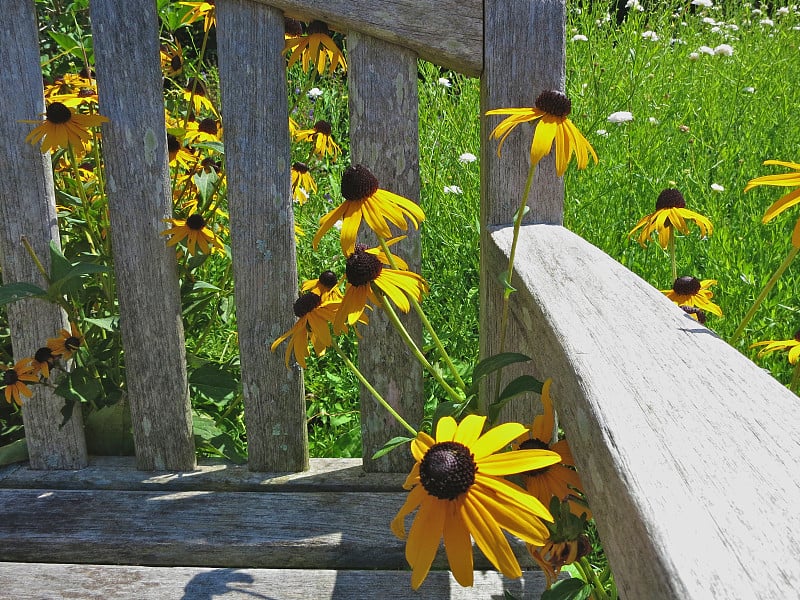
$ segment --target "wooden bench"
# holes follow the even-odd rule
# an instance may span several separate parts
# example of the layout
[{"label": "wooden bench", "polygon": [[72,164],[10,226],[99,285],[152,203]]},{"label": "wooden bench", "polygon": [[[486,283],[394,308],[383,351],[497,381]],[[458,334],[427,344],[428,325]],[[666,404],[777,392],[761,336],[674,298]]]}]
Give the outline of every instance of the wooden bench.
[{"label": "wooden bench", "polygon": [[[505,589],[518,598],[540,598],[544,580],[528,559],[522,580],[506,581],[478,561],[475,588],[462,590],[445,570],[433,571],[418,593],[411,593],[402,542],[392,536],[387,525],[405,497],[400,487],[410,460],[397,451],[378,461],[308,459],[302,375],[267,348],[293,321],[283,308],[295,299],[296,274],[289,181],[285,60],[282,56],[284,15],[323,20],[348,35],[351,160],[369,165],[386,188],[419,199],[416,74],[418,57],[481,78],[481,109],[531,105],[541,89],[564,89],[565,0],[442,0],[431,2],[344,0],[217,0],[218,43],[239,338],[249,451],[248,466],[195,461],[174,253],[159,234],[170,207],[155,2],[92,2],[91,12],[98,84],[108,122],[103,129],[112,230],[125,241],[114,245],[136,458],[88,457],[79,410],[60,428],[62,399],[40,393],[23,407],[30,462],[0,469],[0,595],[12,598],[499,598]],[[563,187],[549,158],[540,167],[518,253],[510,340],[535,359],[534,375],[554,377],[553,389],[622,597],[630,599],[792,598],[800,587],[800,425],[796,396],[625,268],[562,227]],[[33,0],[10,3],[0,27],[0,83],[16,95],[0,125],[0,220],[3,281],[39,281],[19,241],[25,235],[41,255],[57,233],[50,157],[21,142],[29,129],[18,121],[44,111]],[[505,269],[511,236],[509,225],[525,182],[528,140],[512,135],[500,161],[487,137],[492,124],[481,119],[481,352],[495,351],[500,289],[495,277]],[[383,369],[384,364],[408,364],[405,355],[375,343],[359,364],[412,423],[422,413],[421,375]],[[15,355],[30,355],[40,340],[64,325],[64,314],[32,300],[8,307]],[[393,435],[369,396],[361,396],[365,457]],[[377,317],[365,331],[366,343],[375,342],[380,328]],[[419,255],[418,240],[411,237],[403,253]],[[529,420],[530,410],[507,414]]]}]

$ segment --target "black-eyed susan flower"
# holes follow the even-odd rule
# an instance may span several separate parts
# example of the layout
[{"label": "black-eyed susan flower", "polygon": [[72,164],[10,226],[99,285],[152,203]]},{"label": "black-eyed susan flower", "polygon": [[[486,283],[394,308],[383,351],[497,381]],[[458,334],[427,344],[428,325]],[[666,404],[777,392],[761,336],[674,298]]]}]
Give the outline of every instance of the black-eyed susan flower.
[{"label": "black-eyed susan flower", "polygon": [[574,468],[574,460],[568,442],[564,439],[551,444],[556,420],[550,390],[552,379],[547,379],[544,383],[541,395],[543,414],[535,417],[531,428],[516,440],[518,449],[544,449],[558,453],[561,458],[560,462],[539,469],[523,472],[523,480],[528,491],[546,505],[550,503],[552,497],[568,501],[571,509],[578,516],[585,512],[590,519],[591,514],[584,504],[577,501],[577,495],[582,489],[580,478]]},{"label": "black-eyed susan flower", "polygon": [[48,339],[46,345],[52,351],[52,355],[66,361],[70,359],[84,343],[84,337],[73,323],[70,323],[70,332],[65,329],[61,329],[58,337]]},{"label": "black-eyed susan flower", "polygon": [[[745,186],[744,193],[757,186],[765,185],[797,188],[780,198],[769,207],[762,218],[762,223],[767,223],[784,211],[800,202],[800,164],[796,163],[773,160],[766,160],[763,165],[775,165],[793,169],[794,172],[764,176],[752,179]],[[792,236],[792,245],[796,248],[800,248],[800,218],[795,225]]]},{"label": "black-eyed susan flower", "polygon": [[203,18],[204,24],[204,31],[209,31],[211,27],[216,25],[215,0],[207,0],[203,1],[183,1],[178,3],[191,8],[191,10],[187,12],[181,24],[190,24]]},{"label": "black-eyed susan flower", "polygon": [[270,350],[274,352],[284,340],[289,339],[285,354],[285,361],[288,368],[290,357],[293,353],[296,361],[302,368],[306,368],[306,359],[309,355],[308,346],[310,340],[317,355],[321,357],[332,343],[330,325],[341,303],[337,300],[323,302],[320,296],[314,292],[304,292],[294,304],[293,309],[298,319],[295,325],[273,342]]},{"label": "black-eyed susan flower", "polygon": [[489,110],[486,115],[508,115],[490,134],[491,138],[500,139],[497,151],[499,157],[503,143],[513,129],[521,123],[537,121],[530,150],[530,165],[535,165],[555,147],[556,172],[559,177],[563,175],[573,154],[575,155],[578,169],[585,169],[588,163],[589,154],[597,164],[598,158],[594,149],[568,117],[571,111],[571,101],[563,92],[552,90],[545,90],[538,96],[534,108],[505,108]]},{"label": "black-eyed susan flower", "polygon": [[167,133],[167,146],[170,166],[175,166],[179,165],[186,169],[190,169],[196,161],[195,157],[173,133]]},{"label": "black-eyed susan flower", "polygon": [[675,279],[672,289],[666,290],[661,290],[668,298],[681,307],[689,306],[698,308],[721,317],[723,313],[720,307],[711,300],[713,293],[709,288],[718,281],[709,279],[701,281],[691,276],[683,276]]},{"label": "black-eyed susan flower", "polygon": [[521,450],[498,452],[527,430],[522,424],[506,423],[493,428],[481,435],[486,420],[486,416],[468,415],[459,424],[450,416],[442,417],[437,424],[435,439],[421,431],[411,443],[411,452],[416,461],[404,484],[410,492],[403,506],[392,521],[391,530],[401,539],[406,538],[405,517],[417,510],[407,538],[405,556],[412,569],[412,588],[417,590],[427,576],[442,539],[453,576],[463,586],[471,586],[473,582],[472,538],[486,557],[507,577],[521,577],[521,569],[504,534],[503,529],[530,544],[542,546],[550,534],[542,520],[551,521],[552,517],[541,501],[502,477],[556,464],[560,459],[558,455],[546,450]]},{"label": "black-eyed susan flower", "polygon": [[289,54],[287,69],[291,67],[300,60],[304,72],[308,72],[312,62],[321,76],[328,67],[330,75],[334,73],[337,67],[341,67],[344,72],[347,68],[345,57],[332,38],[330,30],[325,22],[315,20],[308,25],[306,35],[286,36],[285,41],[284,53]]},{"label": "black-eyed susan flower", "polygon": [[185,219],[172,218],[163,220],[173,226],[161,232],[161,235],[167,235],[172,236],[166,245],[174,246],[186,238],[189,255],[195,255],[198,245],[205,255],[215,252],[224,253],[224,245],[218,236],[208,227],[205,219],[198,213],[193,213]]},{"label": "black-eyed susan flower", "polygon": [[334,161],[337,158],[341,151],[340,147],[336,144],[332,137],[332,130],[330,122],[322,120],[318,120],[312,128],[297,131],[294,136],[296,141],[304,142],[307,141],[313,143],[313,151],[316,156],[323,158],[329,154]]},{"label": "black-eyed susan flower", "polygon": [[189,113],[190,117],[196,117],[202,114],[204,110],[218,118],[219,114],[217,110],[209,97],[207,89],[204,83],[200,80],[196,78],[191,78],[186,87],[182,92],[183,98],[189,104],[191,109]]},{"label": "black-eyed susan flower", "polygon": [[34,374],[29,357],[16,362],[13,367],[6,367],[4,370],[2,380],[5,391],[5,399],[10,404],[13,400],[18,406],[22,406],[22,396],[29,398],[32,396],[32,392],[25,382],[29,382],[34,383],[38,381],[38,375]]},{"label": "black-eyed susan flower", "polygon": [[321,273],[318,278],[305,281],[301,287],[301,292],[314,292],[319,296],[323,302],[333,300],[341,301],[343,295],[338,285],[339,281],[337,275],[332,271],[328,270]]},{"label": "black-eyed susan flower", "polygon": [[167,77],[174,77],[182,73],[184,63],[181,45],[176,39],[174,42],[165,42],[160,45],[160,57],[162,72]]},{"label": "black-eyed susan flower", "polygon": [[660,193],[656,201],[655,211],[639,220],[633,229],[629,232],[628,237],[632,237],[637,231],[641,230],[637,238],[640,245],[645,246],[655,232],[658,237],[658,242],[661,247],[666,249],[676,229],[685,235],[689,234],[688,222],[694,222],[700,230],[702,236],[706,237],[712,235],[713,227],[709,219],[700,214],[686,208],[685,198],[679,190],[672,188],[667,188]]},{"label": "black-eyed susan flower", "polygon": [[295,201],[302,205],[307,200],[310,193],[317,191],[317,185],[312,176],[307,164],[300,162],[294,162],[291,168],[291,188]]},{"label": "black-eyed susan flower", "polygon": [[386,257],[376,249],[369,250],[366,246],[358,244],[346,262],[345,275],[347,281],[343,298],[334,322],[334,332],[340,333],[346,330],[347,325],[353,326],[361,317],[368,300],[377,305],[382,304],[375,292],[378,291],[387,297],[402,311],[407,313],[410,309],[409,297],[421,302],[422,295],[428,291],[428,285],[421,276],[411,271],[389,268],[383,261]]},{"label": "black-eyed susan flower", "polygon": [[553,523],[545,523],[551,534],[543,545],[536,545],[526,544],[531,555],[546,575],[547,588],[551,587],[556,581],[561,570],[564,566],[572,563],[589,554],[591,550],[591,544],[585,533],[586,519],[585,515],[579,517],[575,515],[567,502],[561,502],[554,496],[549,503],[549,509],[554,519]]},{"label": "black-eyed susan flower", "polygon": [[770,340],[758,342],[751,345],[751,348],[762,346],[764,347],[758,352],[758,358],[773,352],[781,350],[788,350],[788,359],[790,364],[796,364],[800,358],[800,330],[798,330],[792,339],[784,340]]},{"label": "black-eyed susan flower", "polygon": [[199,121],[193,120],[188,121],[186,125],[185,138],[187,144],[194,144],[200,142],[218,142],[222,140],[222,129],[219,121],[213,118],[207,117]]},{"label": "black-eyed susan flower", "polygon": [[56,358],[51,347],[45,346],[38,349],[30,360],[30,364],[33,374],[37,376],[40,374],[45,379],[49,378],[50,370],[54,367]]},{"label": "black-eyed susan flower", "polygon": [[25,120],[22,122],[39,124],[26,136],[25,141],[35,145],[41,141],[41,152],[53,151],[59,148],[67,148],[71,145],[78,154],[84,154],[84,142],[88,142],[93,135],[87,130],[109,120],[108,118],[97,114],[84,114],[76,112],[61,102],[52,102],[47,107],[44,121]]},{"label": "black-eyed susan flower", "polygon": [[410,200],[386,190],[380,189],[377,178],[364,165],[354,165],[345,170],[341,182],[341,191],[344,201],[340,206],[324,215],[320,220],[320,226],[312,241],[315,250],[323,235],[338,221],[342,220],[340,241],[342,249],[347,256],[354,251],[355,243],[362,218],[378,236],[388,239],[392,236],[388,221],[403,230],[408,228],[406,218],[410,219],[416,229],[424,219],[424,213],[420,207]]}]

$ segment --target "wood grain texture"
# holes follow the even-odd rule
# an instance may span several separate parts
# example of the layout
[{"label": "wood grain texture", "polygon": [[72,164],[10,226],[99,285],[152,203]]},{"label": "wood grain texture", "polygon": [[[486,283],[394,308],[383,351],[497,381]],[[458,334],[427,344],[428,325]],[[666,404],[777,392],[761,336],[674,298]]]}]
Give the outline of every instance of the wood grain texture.
[{"label": "wood grain texture", "polygon": [[175,250],[166,246],[164,219],[172,216],[172,196],[169,179],[156,8],[153,2],[118,3],[93,1],[90,6],[101,113],[111,120],[103,125],[103,151],[121,329],[125,349],[126,373],[138,465],[144,469],[192,469],[195,464],[185,358],[185,348]]},{"label": "wood grain texture", "polygon": [[[380,187],[419,203],[420,189],[417,74],[417,58],[414,53],[389,43],[357,33],[348,35],[350,134],[351,163],[366,165],[378,179]],[[361,329],[363,337],[359,341],[359,368],[388,403],[413,427],[418,427],[423,415],[424,393],[421,366],[416,362],[381,309],[371,312],[369,325]],[[361,418],[364,465],[368,471],[408,471],[414,463],[408,447],[403,446],[376,460],[369,458],[393,437],[409,435],[362,385],[361,392]],[[410,224],[407,233],[393,227],[393,233],[408,235],[406,239],[392,246],[392,250],[405,260],[412,271],[420,273],[421,247],[418,231]],[[400,318],[420,348],[422,340],[422,328],[419,318],[413,311]],[[359,240],[371,245],[376,244],[376,238],[364,223]]]},{"label": "wood grain texture", "polygon": [[462,588],[447,571],[432,571],[417,592],[410,589],[410,573],[399,571],[328,570],[176,567],[113,566],[105,565],[5,563],[0,566],[0,588],[11,598],[36,598],[40,600],[59,600],[67,598],[80,598],[84,600],[198,600],[222,597],[226,600],[244,600],[278,598],[282,600],[388,598],[399,600],[470,600],[476,598],[502,598],[505,590],[520,600],[538,600],[544,590],[544,579],[539,571],[525,571],[521,579],[509,580],[492,571],[475,573],[474,587]]},{"label": "wood grain texture", "polygon": [[281,53],[283,48],[283,16],[278,10],[243,0],[228,0],[217,5],[219,62],[225,136],[227,184],[237,321],[248,444],[249,467],[255,471],[300,471],[308,468],[307,430],[302,372],[296,364],[288,369],[284,362],[284,346],[272,353],[270,344],[296,322],[292,307],[298,295],[292,204],[290,189],[290,155],[285,60]]},{"label": "wood grain texture", "polygon": [[[518,341],[535,354],[540,369],[554,379],[552,392],[596,518],[598,529],[623,597],[659,599],[795,598],[800,582],[800,471],[800,417],[795,396],[759,367],[667,300],[661,293],[584,240],[559,226],[529,225],[522,231],[515,311],[523,337]],[[503,228],[491,235],[497,245],[489,248],[488,261],[500,270],[510,246],[511,228]]]},{"label": "wood grain texture", "polygon": [[387,0],[379,2],[368,0],[257,0],[283,10],[288,16],[307,21],[317,19],[325,21],[332,28],[347,34],[356,32],[380,39],[412,50],[423,59],[470,76],[478,76],[482,71],[483,3],[479,0],[442,0],[430,3],[417,0]]},{"label": "wood grain texture", "polygon": [[[518,126],[508,137],[503,147],[502,158],[497,156],[498,141],[488,139],[491,132],[503,116],[485,116],[485,111],[497,108],[532,107],[541,91],[549,89],[565,90],[565,0],[487,0],[485,13],[484,70],[481,76],[481,221],[482,225],[481,242],[482,253],[489,244],[487,227],[510,224],[521,204],[529,167],[529,154],[533,129],[528,123]],[[499,353],[503,292],[499,277],[508,267],[488,263],[482,255],[480,274],[480,356],[484,358]],[[550,154],[539,163],[527,202],[530,211],[524,222],[563,223],[563,179],[556,177],[554,158]],[[526,397],[515,400],[503,411],[503,420],[529,422],[531,402]],[[504,369],[503,384],[522,374],[543,377],[527,364]],[[511,322],[508,327],[504,351],[519,352],[513,342],[522,334]],[[481,391],[487,399],[495,393],[495,377],[488,377]]]},{"label": "wood grain texture", "polygon": [[[50,154],[41,154],[39,145],[33,146],[25,142],[25,137],[36,125],[20,121],[40,119],[45,110],[43,95],[35,8],[33,0],[25,0],[6,4],[0,28],[0,87],[13,92],[13,101],[7,103],[0,125],[0,209],[0,261],[3,283],[29,282],[45,288],[46,283],[22,243],[23,237],[27,238],[45,268],[49,269],[49,241],[59,242]],[[23,404],[23,417],[31,465],[37,469],[73,469],[86,465],[87,457],[80,406],[76,406],[69,421],[61,428],[64,400],[42,386],[35,386],[34,396]],[[15,360],[31,356],[51,338],[57,336],[61,328],[68,327],[63,311],[55,305],[39,300],[22,300],[7,306],[7,312]]]}]

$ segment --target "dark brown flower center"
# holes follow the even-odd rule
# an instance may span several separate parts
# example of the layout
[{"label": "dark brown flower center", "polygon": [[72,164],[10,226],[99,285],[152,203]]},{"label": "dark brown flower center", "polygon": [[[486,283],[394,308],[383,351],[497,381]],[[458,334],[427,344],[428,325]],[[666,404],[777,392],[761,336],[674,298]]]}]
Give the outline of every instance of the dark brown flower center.
[{"label": "dark brown flower center", "polygon": [[332,128],[330,123],[324,120],[320,120],[315,123],[313,128],[316,133],[322,134],[326,136],[330,136],[332,132]]},{"label": "dark brown flower center", "polygon": [[798,342],[800,342],[800,329],[798,329],[795,333],[793,339]]},{"label": "dark brown flower center", "polygon": [[308,172],[309,168],[307,164],[300,162],[296,162],[292,164],[292,169],[299,173],[304,174]]},{"label": "dark brown flower center", "polygon": [[78,97],[84,98],[89,97],[96,95],[96,93],[94,89],[87,87],[83,87],[77,92]]},{"label": "dark brown flower center", "polygon": [[292,36],[298,36],[302,34],[302,24],[299,20],[291,18],[284,18],[284,29],[286,34]]},{"label": "dark brown flower center", "polygon": [[300,318],[311,312],[320,305],[321,301],[320,296],[313,292],[306,292],[299,297],[295,302],[293,306],[294,313],[296,317]]},{"label": "dark brown flower center", "polygon": [[358,164],[346,169],[342,176],[341,183],[341,191],[342,195],[346,200],[355,201],[363,200],[371,196],[378,190],[379,184],[377,178],[364,165]]},{"label": "dark brown flower center", "polygon": [[554,116],[562,118],[567,117],[571,111],[571,100],[563,93],[556,90],[544,90],[537,98],[535,104],[536,108]]},{"label": "dark brown flower center", "polygon": [[425,455],[420,464],[420,480],[422,485],[429,494],[439,499],[452,500],[468,491],[475,481],[475,476],[478,469],[470,449],[461,443],[455,442],[441,442],[432,446]]},{"label": "dark brown flower center", "polygon": [[706,315],[705,311],[699,308],[692,306],[681,305],[680,308],[686,313],[695,316],[700,324],[705,324],[706,320]]},{"label": "dark brown flower center", "polygon": [[671,208],[685,208],[686,204],[685,200],[682,194],[679,190],[672,188],[666,188],[659,195],[656,202],[656,210],[659,210]]},{"label": "dark brown flower center", "polygon": [[170,61],[170,66],[173,71],[180,71],[182,67],[182,58],[178,55],[174,55]]},{"label": "dark brown flower center", "polygon": [[366,252],[366,247],[360,244],[355,246],[355,250],[346,261],[346,267],[345,272],[348,282],[352,285],[357,287],[367,285],[376,279],[381,273],[383,266],[379,259],[373,254]]},{"label": "dark brown flower center", "polygon": [[17,373],[14,369],[9,369],[4,372],[3,377],[3,384],[7,386],[16,384],[19,380],[19,377]]},{"label": "dark brown flower center", "polygon": [[334,272],[328,270],[322,273],[321,273],[318,280],[320,285],[324,287],[329,290],[333,288],[338,282],[338,278]]},{"label": "dark brown flower center", "polygon": [[675,280],[673,287],[673,291],[677,294],[681,295],[692,296],[701,290],[701,282],[696,278],[689,276],[682,276]]},{"label": "dark brown flower center", "polygon": [[39,363],[43,363],[46,362],[51,363],[54,359],[52,351],[49,347],[43,347],[38,349],[34,355],[34,359]]},{"label": "dark brown flower center", "polygon": [[[531,438],[520,443],[519,448],[523,450],[529,449],[550,450],[550,445],[536,438]],[[542,468],[529,470],[522,474],[526,476],[537,476],[547,471],[551,466],[547,466]]]},{"label": "dark brown flower center", "polygon": [[58,102],[53,102],[46,108],[46,119],[50,122],[56,124],[63,124],[69,122],[72,116],[72,111],[62,103]]},{"label": "dark brown flower center", "polygon": [[64,342],[65,349],[71,352],[73,352],[79,349],[81,344],[81,339],[75,336],[71,336],[66,338]]},{"label": "dark brown flower center", "polygon": [[167,134],[167,140],[168,152],[171,154],[178,152],[181,148],[181,144],[177,137],[171,134]]},{"label": "dark brown flower center", "polygon": [[198,131],[200,131],[212,135],[216,135],[218,132],[217,124],[215,120],[211,118],[203,118],[198,125]]},{"label": "dark brown flower center", "polygon": [[189,216],[186,220],[186,226],[193,230],[197,231],[201,230],[205,227],[206,223],[204,218],[199,214],[196,213]]},{"label": "dark brown flower center", "polygon": [[308,35],[319,34],[329,35],[330,33],[327,23],[319,20],[314,20],[308,25],[307,30]]}]

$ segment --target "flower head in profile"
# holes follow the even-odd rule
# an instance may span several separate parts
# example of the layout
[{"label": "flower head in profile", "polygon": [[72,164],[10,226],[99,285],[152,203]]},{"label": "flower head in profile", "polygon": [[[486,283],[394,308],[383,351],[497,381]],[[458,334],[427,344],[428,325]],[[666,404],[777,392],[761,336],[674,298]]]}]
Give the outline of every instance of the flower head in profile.
[{"label": "flower head in profile", "polygon": [[377,292],[389,298],[402,311],[407,313],[410,309],[409,297],[421,302],[422,295],[428,291],[428,285],[419,274],[406,270],[405,262],[399,262],[399,257],[393,257],[398,269],[388,267],[389,260],[379,248],[370,249],[358,243],[346,262],[345,274],[347,283],[341,305],[334,321],[334,330],[337,334],[345,331],[348,325],[352,326],[360,319],[369,301],[376,305],[381,305]]},{"label": "flower head in profile", "polygon": [[26,137],[25,141],[34,145],[41,142],[41,152],[54,151],[59,148],[67,148],[71,146],[79,155],[84,153],[85,149],[84,143],[89,141],[93,135],[87,130],[109,120],[108,118],[97,114],[84,114],[76,112],[61,102],[53,102],[48,105],[45,113],[43,113],[44,121],[25,120],[22,122],[38,124]]},{"label": "flower head in profile", "polygon": [[685,235],[689,234],[688,222],[694,222],[704,237],[712,235],[713,227],[709,219],[700,214],[686,208],[685,199],[679,190],[672,188],[667,188],[662,191],[657,198],[654,212],[643,217],[628,234],[629,239],[639,230],[637,241],[644,247],[655,232],[658,236],[658,242],[661,247],[667,249],[670,237],[674,235],[674,230],[678,230]]},{"label": "flower head in profile", "polygon": [[65,361],[70,359],[84,343],[84,337],[73,323],[70,323],[70,332],[65,329],[61,329],[58,337],[47,339],[47,347],[51,349],[52,356],[59,357]]},{"label": "flower head in profile", "polygon": [[797,363],[800,358],[800,330],[798,330],[792,339],[784,340],[770,340],[758,342],[751,345],[751,348],[762,346],[764,347],[758,352],[758,358],[773,352],[781,350],[788,350],[788,357],[789,363],[793,365]]},{"label": "flower head in profile", "polygon": [[300,162],[294,162],[291,168],[291,188],[294,200],[302,205],[307,200],[310,193],[317,191],[317,185],[312,176],[307,164]]},{"label": "flower head in profile", "polygon": [[715,280],[699,280],[690,276],[683,276],[675,279],[672,289],[666,290],[661,290],[668,298],[685,310],[687,310],[683,307],[695,307],[718,316],[722,317],[722,310],[718,305],[711,301],[713,293],[709,288],[718,282]]},{"label": "flower head in profile", "polygon": [[326,23],[315,19],[307,27],[306,35],[286,36],[285,41],[284,53],[289,54],[287,69],[291,67],[300,60],[304,72],[308,72],[312,62],[321,76],[327,69],[332,76],[338,66],[344,71],[348,70],[345,57],[332,38],[331,33]]},{"label": "flower head in profile", "polygon": [[224,253],[224,246],[220,238],[208,227],[205,219],[198,213],[192,213],[185,219],[165,219],[172,227],[161,232],[161,235],[167,235],[172,236],[166,245],[174,246],[186,238],[189,255],[197,254],[197,246],[207,255],[215,252]]},{"label": "flower head in profile", "polygon": [[56,357],[50,347],[45,346],[38,349],[30,360],[30,365],[34,374],[38,377],[40,373],[45,379],[49,378],[50,370],[54,367]]},{"label": "flower head in profile", "polygon": [[191,78],[186,87],[182,91],[183,98],[190,106],[190,116],[195,117],[205,112],[209,113],[218,118],[219,114],[212,101],[209,97],[208,91],[204,82],[197,78]]},{"label": "flower head in profile", "polygon": [[317,279],[305,281],[301,287],[301,292],[306,292],[310,291],[315,293],[320,297],[323,302],[333,300],[341,300],[343,296],[338,284],[338,276],[332,271],[328,270],[321,273]]},{"label": "flower head in profile", "polygon": [[[800,203],[800,164],[796,163],[773,160],[767,160],[762,164],[782,166],[793,170],[793,172],[763,176],[749,180],[744,189],[744,193],[758,186],[764,185],[796,188],[775,201],[767,210],[762,219],[762,223],[768,222],[786,210]],[[792,236],[792,245],[800,249],[800,219],[797,220]]]},{"label": "flower head in profile", "polygon": [[323,235],[338,221],[342,219],[342,224],[340,241],[342,249],[346,255],[353,253],[362,218],[378,236],[386,239],[393,237],[388,222],[404,230],[408,228],[406,217],[411,221],[415,228],[424,220],[424,213],[418,205],[410,200],[386,190],[380,189],[377,178],[363,164],[346,168],[341,181],[341,192],[344,200],[340,206],[324,215],[320,220],[320,226],[312,242],[315,249]]},{"label": "flower head in profile", "polygon": [[160,57],[162,72],[167,77],[175,77],[183,72],[184,62],[181,45],[176,39],[174,42],[162,43],[160,47]]},{"label": "flower head in profile", "polygon": [[585,169],[591,154],[596,164],[598,159],[594,149],[568,117],[571,111],[571,100],[560,91],[548,90],[543,92],[537,97],[534,108],[507,108],[488,110],[486,115],[504,114],[508,115],[491,133],[490,138],[500,139],[497,151],[499,157],[504,142],[512,130],[521,123],[537,121],[530,150],[530,164],[535,165],[555,147],[556,172],[559,177],[563,176],[570,160],[575,155],[578,169]]},{"label": "flower head in profile", "polygon": [[302,368],[306,368],[306,359],[309,354],[308,346],[310,340],[317,355],[321,357],[332,343],[332,339],[329,325],[332,321],[340,304],[339,300],[325,301],[315,292],[303,292],[294,304],[293,308],[295,315],[298,319],[295,325],[273,342],[271,346],[271,351],[275,351],[284,340],[288,340],[285,356],[285,361],[288,368],[291,354]]},{"label": "flower head in profile", "polygon": [[555,583],[562,568],[589,554],[591,550],[591,544],[588,537],[584,532],[587,518],[585,514],[580,517],[576,516],[567,502],[560,501],[554,495],[549,503],[549,509],[554,519],[553,523],[545,523],[551,535],[542,546],[526,544],[531,555],[544,572],[548,589]]},{"label": "flower head in profile", "polygon": [[182,24],[190,24],[203,18],[204,24],[204,31],[209,31],[211,27],[216,25],[215,0],[208,0],[204,1],[182,1],[177,3],[191,8],[183,18]]},{"label": "flower head in profile", "polygon": [[401,539],[406,539],[405,516],[417,511],[407,537],[405,556],[412,569],[412,588],[417,590],[427,576],[442,539],[452,574],[461,586],[473,585],[472,539],[488,559],[507,577],[521,577],[521,569],[504,534],[504,530],[530,544],[542,546],[550,535],[543,521],[551,521],[552,517],[541,501],[502,477],[556,464],[560,457],[551,451],[534,449],[499,452],[526,430],[520,423],[504,423],[482,434],[486,416],[468,415],[459,424],[450,416],[442,417],[437,424],[435,439],[421,431],[411,443],[411,451],[416,461],[403,486],[410,491],[406,501],[391,523],[391,530]]},{"label": "flower head in profile", "polygon": [[583,512],[591,519],[591,513],[578,496],[582,489],[580,478],[574,468],[574,460],[566,439],[552,443],[555,426],[555,416],[550,391],[552,379],[547,379],[544,383],[541,395],[543,414],[536,416],[531,427],[515,441],[518,449],[537,449],[550,450],[559,454],[561,458],[560,462],[535,470],[527,471],[522,474],[526,489],[545,504],[549,504],[553,496],[562,501],[568,501],[571,510],[579,517]]},{"label": "flower head in profile", "polygon": [[337,158],[341,151],[340,147],[336,144],[332,137],[332,128],[330,123],[323,120],[318,120],[312,128],[297,131],[294,136],[296,141],[305,142],[311,142],[313,145],[313,151],[316,156],[323,158],[329,154],[334,161]]},{"label": "flower head in profile", "polygon": [[30,358],[26,358],[16,362],[15,366],[4,368],[2,379],[2,383],[5,389],[5,399],[10,404],[13,400],[18,406],[22,406],[22,396],[29,398],[32,396],[32,392],[25,382],[30,382],[34,383],[38,381],[38,375],[34,373],[33,368],[30,363]]}]

